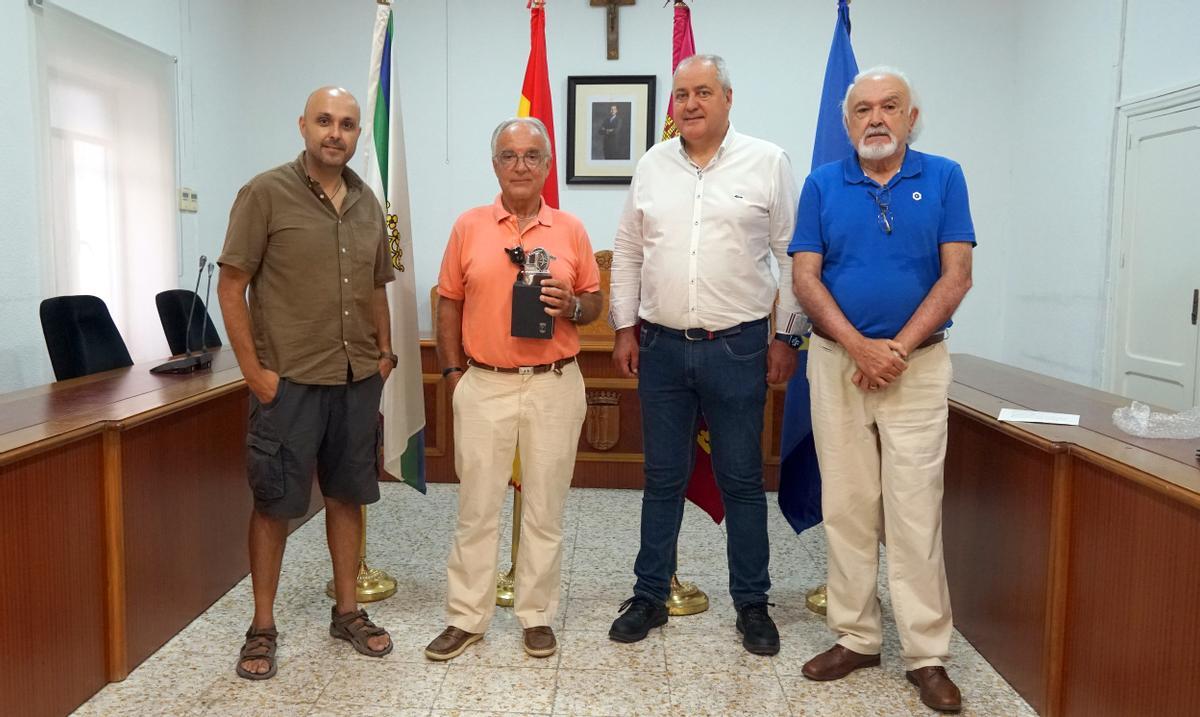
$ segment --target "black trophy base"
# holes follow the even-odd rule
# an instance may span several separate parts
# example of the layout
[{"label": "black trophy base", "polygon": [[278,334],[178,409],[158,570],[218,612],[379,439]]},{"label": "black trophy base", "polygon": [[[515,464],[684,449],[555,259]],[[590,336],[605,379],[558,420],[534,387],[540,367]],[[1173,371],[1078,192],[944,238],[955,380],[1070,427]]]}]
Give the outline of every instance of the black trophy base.
[{"label": "black trophy base", "polygon": [[192,373],[209,368],[212,363],[212,353],[203,353],[169,361],[150,369],[151,373],[160,374],[185,374]]},{"label": "black trophy base", "polygon": [[520,282],[513,285],[511,325],[510,335],[514,337],[538,339],[552,339],[556,320],[545,312],[546,305],[541,301],[541,291],[540,282],[531,285]]}]

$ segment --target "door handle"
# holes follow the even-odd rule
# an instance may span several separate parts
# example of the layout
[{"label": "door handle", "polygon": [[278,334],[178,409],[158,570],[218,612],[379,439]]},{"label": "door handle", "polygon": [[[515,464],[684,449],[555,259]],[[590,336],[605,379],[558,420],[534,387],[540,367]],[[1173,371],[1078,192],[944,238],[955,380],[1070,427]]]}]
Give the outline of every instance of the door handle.
[{"label": "door handle", "polygon": [[1192,325],[1197,325],[1198,313],[1198,309],[1200,309],[1200,289],[1194,289],[1191,314],[1191,321]]}]

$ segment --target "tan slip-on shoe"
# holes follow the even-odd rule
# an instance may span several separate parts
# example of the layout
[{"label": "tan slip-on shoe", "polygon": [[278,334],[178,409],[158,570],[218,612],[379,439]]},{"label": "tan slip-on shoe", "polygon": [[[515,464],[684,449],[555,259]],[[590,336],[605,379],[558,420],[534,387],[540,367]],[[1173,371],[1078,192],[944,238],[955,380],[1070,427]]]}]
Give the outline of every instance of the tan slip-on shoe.
[{"label": "tan slip-on shoe", "polygon": [[483,637],[483,633],[470,633],[450,625],[426,647],[424,654],[429,660],[442,661],[449,660],[461,655],[466,648]]},{"label": "tan slip-on shoe", "polygon": [[538,626],[524,629],[523,647],[526,653],[534,657],[540,658],[549,657],[557,651],[557,642],[552,629],[548,626]]}]

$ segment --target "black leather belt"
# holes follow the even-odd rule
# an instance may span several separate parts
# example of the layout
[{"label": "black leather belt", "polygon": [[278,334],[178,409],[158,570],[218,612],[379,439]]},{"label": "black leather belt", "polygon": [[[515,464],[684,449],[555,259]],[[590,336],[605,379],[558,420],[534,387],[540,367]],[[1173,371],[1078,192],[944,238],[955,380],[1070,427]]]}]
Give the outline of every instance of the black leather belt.
[{"label": "black leather belt", "polygon": [[701,328],[696,328],[681,330],[649,322],[643,322],[648,326],[667,334],[683,338],[689,341],[706,341],[738,334],[747,329],[766,323],[768,319],[765,317],[758,320],[747,322],[717,331],[711,331]]},{"label": "black leather belt", "polygon": [[469,358],[467,362],[469,366],[500,373],[519,374],[539,374],[552,371],[558,374],[562,374],[562,368],[576,361],[576,357],[569,357],[549,363],[531,366],[511,367],[497,367]]},{"label": "black leather belt", "polygon": [[[917,346],[914,350],[922,349],[943,342],[947,337],[947,331],[940,331],[930,336]],[[813,334],[826,340],[836,343],[836,340],[826,334],[813,325],[812,330]]]}]

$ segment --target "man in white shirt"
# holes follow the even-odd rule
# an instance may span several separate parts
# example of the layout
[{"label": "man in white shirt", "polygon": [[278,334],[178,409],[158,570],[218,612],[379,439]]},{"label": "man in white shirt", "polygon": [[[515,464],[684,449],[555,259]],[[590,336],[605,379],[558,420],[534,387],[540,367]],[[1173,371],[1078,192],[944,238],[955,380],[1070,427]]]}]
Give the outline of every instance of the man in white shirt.
[{"label": "man in white shirt", "polygon": [[[767,383],[785,383],[795,369],[795,350],[806,321],[787,281],[775,306],[778,284],[769,261],[773,254],[781,276],[791,276],[791,260],[786,251],[793,229],[798,194],[789,159],[779,146],[735,132],[728,120],[733,93],[724,61],[716,55],[695,55],[680,63],[674,76],[672,102],[681,137],[655,145],[639,160],[615,240],[611,280],[610,321],[616,331],[614,362],[625,377],[638,377],[643,424],[645,485],[641,518],[641,545],[635,566],[634,596],[625,602],[608,635],[615,641],[636,642],[667,621],[666,607],[687,483],[691,474],[697,425],[702,415],[710,430],[713,468],[726,510],[731,594],[744,647],[754,654],[773,655],[779,651],[779,634],[767,611],[769,549],[760,447]],[[776,340],[771,340],[768,317],[775,309]]]}]

